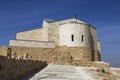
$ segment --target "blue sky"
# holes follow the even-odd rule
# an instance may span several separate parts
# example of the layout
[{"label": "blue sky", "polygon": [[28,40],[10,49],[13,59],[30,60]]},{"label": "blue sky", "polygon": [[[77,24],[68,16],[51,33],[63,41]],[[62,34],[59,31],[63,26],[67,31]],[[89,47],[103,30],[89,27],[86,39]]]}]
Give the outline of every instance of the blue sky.
[{"label": "blue sky", "polygon": [[74,17],[76,13],[78,17],[78,18],[91,24],[95,27],[97,28],[98,35],[98,39],[101,41],[102,51],[102,60],[107,61],[105,62],[110,62],[112,66],[115,66],[120,67],[120,41],[120,30],[120,0],[0,0],[0,44],[1,46],[10,44],[9,43],[10,38],[11,39],[15,39],[15,33],[20,31],[32,29],[41,27],[42,23],[42,20],[46,18],[55,19],[55,20],[69,18]]}]

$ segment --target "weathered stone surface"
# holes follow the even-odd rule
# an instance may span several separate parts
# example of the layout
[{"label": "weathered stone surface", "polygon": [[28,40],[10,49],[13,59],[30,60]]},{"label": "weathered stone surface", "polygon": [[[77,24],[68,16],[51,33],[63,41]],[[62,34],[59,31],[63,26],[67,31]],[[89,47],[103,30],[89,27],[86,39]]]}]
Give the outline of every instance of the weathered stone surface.
[{"label": "weathered stone surface", "polygon": [[0,55],[3,56],[11,56],[11,48],[9,48],[5,46],[0,46]]},{"label": "weathered stone surface", "polygon": [[[90,67],[74,66],[67,65],[63,65],[49,64],[46,68],[36,74],[31,77],[33,78],[29,78],[29,79],[30,80],[119,80],[118,78],[120,77],[117,77],[110,73],[108,73],[105,71],[104,73],[100,71],[97,70],[100,68]],[[24,80],[28,79],[28,78],[24,79],[22,80]]]},{"label": "weathered stone surface", "polygon": [[34,47],[47,48],[54,48],[55,46],[55,42],[53,41],[37,41],[23,40],[10,40],[10,45],[12,46],[16,45],[14,46],[21,46],[30,47]]},{"label": "weathered stone surface", "polygon": [[[8,47],[4,47],[6,50],[4,51],[7,51],[8,48],[11,49],[11,53],[9,54],[14,53],[16,53],[16,59],[27,59],[38,60],[47,61],[47,63],[60,64],[74,65],[79,66],[79,65],[84,66],[94,66],[98,67],[102,66],[102,67],[106,66],[104,67],[109,67],[109,64],[100,63],[96,62],[93,62],[91,58],[92,58],[91,55],[91,50],[89,48],[81,47],[68,47],[64,46],[62,47],[58,46],[54,48],[38,48],[26,47],[14,46],[10,46]],[[8,52],[4,53],[7,54],[7,53]]]},{"label": "weathered stone surface", "polygon": [[46,29],[42,28],[38,28],[40,29],[35,29],[21,32],[16,33],[16,39],[19,40],[30,40],[41,41],[45,41],[44,35],[45,36],[44,30]]},{"label": "weathered stone surface", "polygon": [[35,60],[37,61],[31,60],[17,60],[9,58],[9,59],[6,57],[0,56],[0,80],[21,80],[21,78],[25,76],[35,72],[36,70],[40,70],[47,66],[47,63],[44,61],[39,61]]}]

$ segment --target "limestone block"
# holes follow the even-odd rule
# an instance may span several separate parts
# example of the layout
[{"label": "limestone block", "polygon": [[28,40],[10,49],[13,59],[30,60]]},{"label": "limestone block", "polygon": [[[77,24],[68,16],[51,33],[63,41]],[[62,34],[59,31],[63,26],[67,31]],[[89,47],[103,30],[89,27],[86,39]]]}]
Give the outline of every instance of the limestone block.
[{"label": "limestone block", "polygon": [[21,32],[16,33],[16,39],[19,40],[29,40],[42,41],[46,41],[46,40],[45,36],[46,38],[45,29],[43,28],[38,28],[40,29],[35,29]]},{"label": "limestone block", "polygon": [[51,41],[47,42],[48,41],[31,41],[17,40],[10,40],[10,46],[19,46],[30,47],[34,47],[47,48],[54,48],[55,47],[55,43]]},{"label": "limestone block", "polygon": [[3,56],[11,56],[11,49],[6,46],[0,46],[0,55]]}]

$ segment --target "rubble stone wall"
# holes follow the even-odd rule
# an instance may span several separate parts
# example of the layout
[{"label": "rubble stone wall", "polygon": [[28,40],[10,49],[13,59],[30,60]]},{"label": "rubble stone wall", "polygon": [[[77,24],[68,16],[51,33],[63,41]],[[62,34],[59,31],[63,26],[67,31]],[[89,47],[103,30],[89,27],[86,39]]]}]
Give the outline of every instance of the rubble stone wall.
[{"label": "rubble stone wall", "polygon": [[37,48],[27,47],[11,46],[6,47],[10,49],[11,49],[11,54],[14,53],[16,53],[16,59],[28,59],[37,60],[46,61],[48,63],[58,64],[62,64],[65,65],[63,64],[69,65],[82,66],[95,67],[93,66],[97,67],[101,67],[99,66],[106,67],[108,68],[110,65],[106,63],[97,63],[100,61],[92,61],[91,58],[92,58],[91,54],[91,50],[89,48],[81,47],[75,47],[57,46],[54,48]]},{"label": "rubble stone wall", "polygon": [[[33,73],[39,70],[41,70],[48,65],[47,64],[45,61],[40,61],[34,60],[36,61],[32,60],[20,60],[10,59],[9,57],[9,59],[6,57],[0,56],[0,80],[23,80],[24,77]],[[26,80],[25,78],[24,80]]]},{"label": "rubble stone wall", "polygon": [[12,53],[16,53],[17,57],[21,57],[22,58],[24,54],[27,54],[28,56],[28,58],[32,59],[43,60],[47,61],[51,63],[57,63],[61,61],[62,60],[78,60],[86,62],[91,60],[91,52],[89,48],[79,47],[65,47],[67,46],[60,47],[58,46],[54,48],[37,48],[25,47],[13,46],[9,46],[10,49],[11,47]]},{"label": "rubble stone wall", "polygon": [[7,49],[9,49],[5,46],[0,46],[0,55],[3,56],[7,56]]}]

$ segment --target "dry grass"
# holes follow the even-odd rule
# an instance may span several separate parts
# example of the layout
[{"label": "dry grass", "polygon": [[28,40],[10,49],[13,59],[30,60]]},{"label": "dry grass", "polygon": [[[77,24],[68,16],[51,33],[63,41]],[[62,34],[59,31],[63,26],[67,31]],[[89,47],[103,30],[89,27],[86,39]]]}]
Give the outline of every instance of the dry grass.
[{"label": "dry grass", "polygon": [[6,57],[0,57],[0,80],[19,80],[25,76],[37,70],[43,69],[46,65],[47,67],[47,63],[45,62],[40,61],[26,60],[21,60],[9,59]]}]

